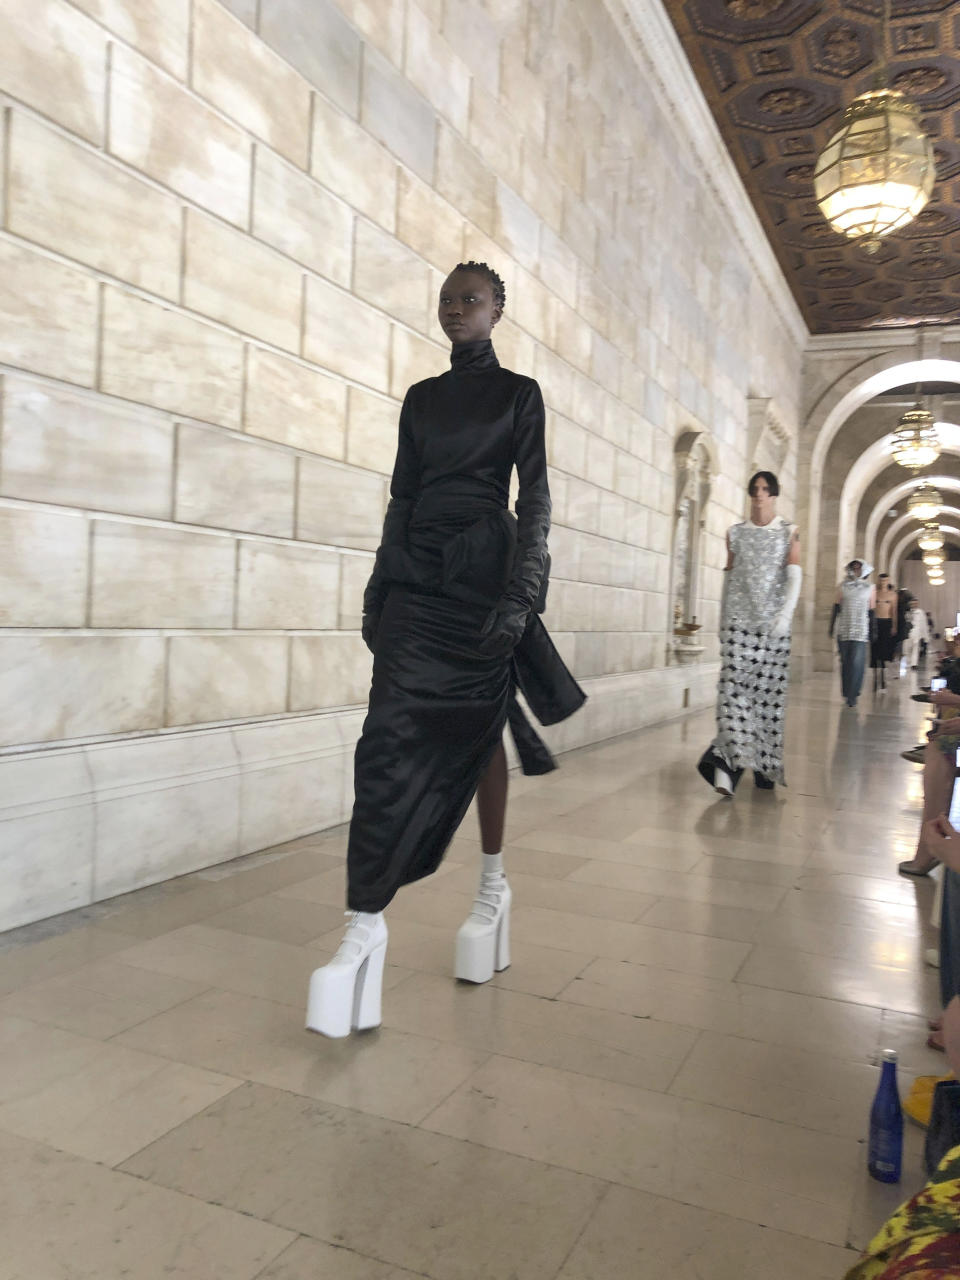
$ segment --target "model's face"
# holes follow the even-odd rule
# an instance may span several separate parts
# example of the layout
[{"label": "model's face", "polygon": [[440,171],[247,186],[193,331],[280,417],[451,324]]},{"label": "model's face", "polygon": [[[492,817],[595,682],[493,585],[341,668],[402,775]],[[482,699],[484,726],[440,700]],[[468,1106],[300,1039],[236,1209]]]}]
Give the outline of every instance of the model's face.
[{"label": "model's face", "polygon": [[860,578],[862,571],[862,563],[858,561],[855,561],[850,564],[848,571],[849,575],[854,578]]},{"label": "model's face", "polygon": [[772,515],[777,500],[771,492],[767,482],[764,478],[760,477],[755,480],[750,493],[752,514],[756,516],[763,516]]},{"label": "model's face", "polygon": [[442,330],[454,345],[487,339],[491,336],[492,329],[501,317],[501,310],[494,300],[492,284],[482,275],[472,271],[454,271],[444,283],[439,294],[438,317]]}]

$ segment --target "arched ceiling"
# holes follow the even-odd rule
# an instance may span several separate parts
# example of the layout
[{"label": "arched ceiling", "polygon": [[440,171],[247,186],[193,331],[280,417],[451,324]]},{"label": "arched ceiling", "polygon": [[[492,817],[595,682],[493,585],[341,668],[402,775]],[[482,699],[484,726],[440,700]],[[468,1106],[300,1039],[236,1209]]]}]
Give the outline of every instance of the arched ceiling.
[{"label": "arched ceiling", "polygon": [[937,181],[932,200],[912,225],[886,239],[875,257],[850,244],[826,224],[813,200],[812,175],[816,157],[840,124],[844,107],[871,86],[880,48],[882,0],[665,0],[665,4],[727,145],[812,333],[829,333],[896,324],[956,321],[960,316],[960,32],[956,0],[892,0],[890,81],[920,107],[923,126],[934,141]]},{"label": "arched ceiling", "polygon": [[[900,535],[912,534],[918,537],[923,526],[910,513],[904,513],[896,518],[884,532],[877,553],[877,568],[882,572],[891,561],[891,551]],[[944,530],[956,530],[957,523],[960,519],[960,507],[948,504],[943,509],[936,523]]]},{"label": "arched ceiling", "polygon": [[[869,511],[865,530],[864,545],[866,557],[875,563],[878,532],[883,519],[887,512],[906,497],[916,485],[916,479],[906,479],[879,495]],[[937,473],[923,478],[933,485],[946,497],[960,494],[960,478]]]},{"label": "arched ceiling", "polygon": [[[894,582],[899,582],[903,562],[915,548],[916,533],[905,536],[896,546],[890,560],[890,575]],[[952,529],[945,535],[945,549],[960,550],[960,530]]]}]

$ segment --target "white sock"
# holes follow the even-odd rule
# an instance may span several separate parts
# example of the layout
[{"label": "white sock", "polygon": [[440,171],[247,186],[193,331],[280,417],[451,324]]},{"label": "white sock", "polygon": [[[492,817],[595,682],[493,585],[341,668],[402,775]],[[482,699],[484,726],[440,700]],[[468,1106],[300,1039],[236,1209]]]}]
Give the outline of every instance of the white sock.
[{"label": "white sock", "polygon": [[482,875],[484,878],[504,875],[502,851],[497,853],[492,855],[482,854]]},{"label": "white sock", "polygon": [[355,923],[370,929],[376,928],[384,916],[382,912],[375,913],[357,912],[355,915]]}]

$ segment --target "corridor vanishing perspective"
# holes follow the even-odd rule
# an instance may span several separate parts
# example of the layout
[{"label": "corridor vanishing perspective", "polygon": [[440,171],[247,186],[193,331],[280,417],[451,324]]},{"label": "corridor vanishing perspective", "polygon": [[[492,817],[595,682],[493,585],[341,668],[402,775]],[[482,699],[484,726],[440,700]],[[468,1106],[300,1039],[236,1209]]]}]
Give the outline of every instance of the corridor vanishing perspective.
[{"label": "corridor vanishing perspective", "polygon": [[763,1275],[838,1280],[890,1211],[921,1185],[921,1131],[907,1125],[903,1183],[885,1188],[867,1178],[864,1141],[879,1049],[897,1048],[903,1086],[916,1074],[941,1074],[944,1060],[926,1048],[926,1016],[938,1010],[935,975],[922,964],[933,886],[897,878],[897,861],[913,854],[921,796],[920,773],[897,753],[919,735],[923,714],[905,680],[857,711],[841,709],[831,677],[817,676],[791,693],[784,789],[764,793],[744,784],[732,803],[716,799],[693,769],[713,722],[705,712],[566,755],[555,775],[513,781],[505,856],[514,893],[513,966],[482,987],[451,979],[453,936],[473,896],[477,850],[472,813],[436,877],[403,890],[394,902],[382,1029],[338,1042],[302,1030],[306,977],[331,954],[342,932],[344,827],[5,934],[0,958],[0,1216],[6,1224],[1,1275],[61,1278],[157,1275],[209,1280],[505,1280],[620,1280],[624,1277],[727,1280]]}]

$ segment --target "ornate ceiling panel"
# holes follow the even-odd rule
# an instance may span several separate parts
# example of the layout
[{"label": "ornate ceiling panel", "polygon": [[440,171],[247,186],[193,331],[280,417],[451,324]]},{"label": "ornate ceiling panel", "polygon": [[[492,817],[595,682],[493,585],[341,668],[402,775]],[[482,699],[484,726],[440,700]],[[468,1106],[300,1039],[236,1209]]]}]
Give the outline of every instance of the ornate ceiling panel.
[{"label": "ornate ceiling panel", "polygon": [[816,156],[839,126],[844,108],[854,97],[870,88],[880,52],[883,0],[663,0],[812,333],[822,333],[922,322],[956,322],[960,317],[960,0],[892,0],[889,55],[891,83],[919,105],[925,130],[934,140],[938,177],[931,202],[912,225],[884,240],[880,253],[872,256],[849,243],[826,223],[814,202],[812,180]]}]

